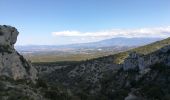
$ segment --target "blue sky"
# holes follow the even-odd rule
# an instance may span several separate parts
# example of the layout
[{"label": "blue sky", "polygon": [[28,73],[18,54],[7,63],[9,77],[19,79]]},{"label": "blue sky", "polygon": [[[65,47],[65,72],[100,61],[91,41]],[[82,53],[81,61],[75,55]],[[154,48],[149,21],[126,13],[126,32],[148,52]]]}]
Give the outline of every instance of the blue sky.
[{"label": "blue sky", "polygon": [[120,37],[166,37],[170,36],[170,0],[0,0],[0,24],[5,24],[15,26],[19,30],[20,34],[18,40],[17,45],[39,44],[52,45],[56,45],[76,43],[97,41],[109,38]]}]

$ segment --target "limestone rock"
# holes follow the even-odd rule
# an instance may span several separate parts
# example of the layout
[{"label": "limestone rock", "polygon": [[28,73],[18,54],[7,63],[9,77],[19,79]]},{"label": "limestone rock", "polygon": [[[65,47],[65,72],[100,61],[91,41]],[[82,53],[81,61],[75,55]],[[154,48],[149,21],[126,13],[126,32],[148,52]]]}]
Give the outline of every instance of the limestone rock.
[{"label": "limestone rock", "polygon": [[17,39],[17,37],[19,33],[14,27],[3,25],[2,27],[0,24],[0,45],[7,45],[12,46],[16,43]]},{"label": "limestone rock", "polygon": [[125,60],[123,64],[123,69],[126,70],[133,69],[137,68],[138,69],[142,72],[146,70],[145,69],[149,68],[148,67],[157,63],[161,63],[161,62],[165,64],[166,65],[170,65],[170,46],[166,46],[162,48],[161,49],[151,53],[147,55],[145,55],[139,54],[135,52],[131,52],[127,58]]},{"label": "limestone rock", "polygon": [[11,78],[15,80],[24,79],[36,80],[37,76],[37,72],[35,68],[22,57],[14,48],[14,44],[16,43],[17,39],[17,37],[19,33],[16,28],[9,26],[3,25],[2,27],[0,24],[0,76],[3,76]]}]

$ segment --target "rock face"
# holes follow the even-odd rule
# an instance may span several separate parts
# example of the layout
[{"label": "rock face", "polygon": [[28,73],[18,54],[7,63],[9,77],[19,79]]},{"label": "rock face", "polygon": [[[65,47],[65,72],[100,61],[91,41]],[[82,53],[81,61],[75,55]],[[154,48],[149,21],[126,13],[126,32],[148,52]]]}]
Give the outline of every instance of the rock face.
[{"label": "rock face", "polygon": [[13,46],[16,42],[18,34],[18,32],[14,27],[3,25],[5,26],[0,26],[0,45],[9,45],[13,47]]},{"label": "rock face", "polygon": [[126,58],[123,65],[123,69],[125,70],[134,69],[136,68],[140,70],[141,71],[143,71],[150,66],[156,64],[156,63],[160,63],[162,62],[166,65],[170,65],[170,54],[169,56],[170,50],[170,46],[166,46],[164,47],[159,50],[149,54],[150,55],[145,55],[139,54],[135,52],[131,52],[128,57],[129,58]]},{"label": "rock face", "polygon": [[19,33],[16,28],[9,26],[3,25],[2,27],[0,24],[0,76],[3,76],[11,78],[15,80],[24,79],[29,79],[34,81],[37,77],[37,72],[35,68],[22,57],[14,48],[14,44],[16,43],[17,39],[17,37]]}]

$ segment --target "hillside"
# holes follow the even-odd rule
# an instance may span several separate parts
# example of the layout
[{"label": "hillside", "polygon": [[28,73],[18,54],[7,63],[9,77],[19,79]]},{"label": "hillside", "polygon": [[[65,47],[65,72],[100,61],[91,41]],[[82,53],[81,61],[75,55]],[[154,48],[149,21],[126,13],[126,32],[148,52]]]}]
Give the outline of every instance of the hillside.
[{"label": "hillside", "polygon": [[71,62],[51,63],[36,63],[34,64],[38,70],[40,79],[44,80],[49,84],[59,84],[70,90],[73,98],[77,98],[76,100],[81,100],[83,97],[83,100],[156,100],[168,100],[170,94],[169,87],[170,80],[169,75],[170,61],[169,56],[170,58],[169,50],[170,52],[170,38],[160,41],[144,46],[137,48],[124,52],[104,57],[97,58],[90,60],[78,62],[74,62],[70,63]]},{"label": "hillside", "polygon": [[126,57],[127,57],[130,52],[135,52],[140,54],[144,54],[145,55],[151,53],[160,49],[163,47],[170,45],[170,38],[168,38],[166,39],[152,43],[147,45],[136,48],[133,49],[128,51],[119,53],[115,55],[112,56],[116,56],[115,61],[113,62],[118,63],[122,63]]}]

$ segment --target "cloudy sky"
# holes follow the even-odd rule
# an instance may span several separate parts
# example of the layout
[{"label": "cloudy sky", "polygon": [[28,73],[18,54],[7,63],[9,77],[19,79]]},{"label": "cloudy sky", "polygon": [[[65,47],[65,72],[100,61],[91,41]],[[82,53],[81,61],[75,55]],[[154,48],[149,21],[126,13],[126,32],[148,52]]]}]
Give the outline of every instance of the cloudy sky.
[{"label": "cloudy sky", "polygon": [[125,37],[129,38],[136,37],[146,37],[159,38],[157,37],[165,38],[170,37],[170,0],[0,0],[0,24],[4,24],[11,25],[16,27],[20,33],[18,40],[17,45],[28,45],[32,44],[37,45],[37,44],[46,45],[56,45],[76,43],[80,43],[97,41],[105,39],[113,38],[118,37]]}]

